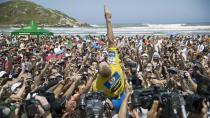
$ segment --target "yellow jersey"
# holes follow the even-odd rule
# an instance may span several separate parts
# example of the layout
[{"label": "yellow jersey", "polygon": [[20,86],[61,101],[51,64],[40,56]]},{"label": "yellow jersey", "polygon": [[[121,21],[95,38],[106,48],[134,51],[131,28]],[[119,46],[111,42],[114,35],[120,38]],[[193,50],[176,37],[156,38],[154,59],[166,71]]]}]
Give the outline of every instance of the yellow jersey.
[{"label": "yellow jersey", "polygon": [[124,88],[124,79],[123,72],[120,65],[120,61],[117,50],[116,48],[109,48],[108,50],[108,54],[107,61],[111,69],[112,73],[112,74],[111,78],[106,78],[102,77],[98,74],[96,79],[93,83],[92,86],[92,90],[95,91],[99,91],[104,93],[104,95],[110,98],[117,97],[119,97],[122,92],[123,92]]}]

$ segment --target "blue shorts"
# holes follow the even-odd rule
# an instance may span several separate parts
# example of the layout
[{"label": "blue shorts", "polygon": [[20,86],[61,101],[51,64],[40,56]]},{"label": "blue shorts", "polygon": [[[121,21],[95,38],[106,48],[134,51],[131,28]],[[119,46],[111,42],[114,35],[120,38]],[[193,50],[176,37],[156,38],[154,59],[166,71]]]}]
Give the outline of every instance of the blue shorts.
[{"label": "blue shorts", "polygon": [[125,93],[123,91],[120,95],[120,99],[118,96],[111,99],[113,107],[114,107],[114,111],[115,109],[118,113],[120,109],[120,107],[125,97]]},{"label": "blue shorts", "polygon": [[[120,107],[125,97],[125,93],[123,91],[120,95],[120,99],[118,96],[111,99],[111,101],[115,111],[118,113],[120,109]],[[127,110],[126,117],[127,118],[128,118],[128,112]]]}]

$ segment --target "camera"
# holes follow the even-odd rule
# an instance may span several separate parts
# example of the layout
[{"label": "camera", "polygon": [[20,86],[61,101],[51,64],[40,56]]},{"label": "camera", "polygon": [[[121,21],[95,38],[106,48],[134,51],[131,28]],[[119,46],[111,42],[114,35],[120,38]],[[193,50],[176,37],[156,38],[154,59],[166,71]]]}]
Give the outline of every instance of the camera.
[{"label": "camera", "polygon": [[137,63],[133,62],[128,62],[128,64],[126,64],[130,67],[130,71],[132,75],[136,74],[137,72]]},{"label": "camera", "polygon": [[23,108],[26,113],[26,115],[30,118],[36,117],[34,116],[38,113],[37,104],[36,106],[37,102],[34,98],[30,98],[32,99],[26,100],[22,103],[25,103],[23,104]]},{"label": "camera", "polygon": [[186,105],[186,110],[194,113],[200,113],[203,106],[202,107],[202,103],[205,99],[205,97],[203,97],[197,94],[192,94],[184,96],[185,97]]},{"label": "camera", "polygon": [[176,118],[181,115],[186,116],[185,103],[184,97],[177,91],[169,91],[168,89],[159,87],[157,86],[153,86],[149,88],[147,88],[134,90],[133,94],[131,96],[131,104],[133,108],[137,108],[141,107],[145,109],[150,109],[152,106],[154,100],[158,100],[159,102],[159,107],[163,108],[163,110],[160,117],[163,118],[168,118],[169,116],[172,118]]},{"label": "camera", "polygon": [[182,79],[186,79],[187,78],[186,73],[182,70],[178,70],[178,69],[174,67],[171,67],[167,69],[168,72],[172,74],[178,74],[178,76]]},{"label": "camera", "polygon": [[134,89],[141,88],[141,82],[137,75],[137,63],[133,62],[128,62],[127,65],[129,66],[131,74],[132,75],[128,78],[129,82],[131,82]]},{"label": "camera", "polygon": [[187,116],[185,106],[185,100],[182,94],[178,91],[172,91],[165,93],[166,92],[161,93],[159,99],[159,104],[160,102],[159,106],[164,109],[163,110],[160,116],[162,118],[168,118],[170,115],[170,118],[187,118]]},{"label": "camera", "polygon": [[159,100],[161,93],[163,96],[163,93],[167,93],[167,89],[158,87],[159,86],[153,86],[149,88],[135,89],[132,95],[131,96],[131,103],[133,108],[141,107],[145,109],[150,109],[151,106],[153,102],[154,99]]},{"label": "camera", "polygon": [[11,111],[8,107],[2,106],[0,106],[0,117],[3,118],[9,118],[10,116]]},{"label": "camera", "polygon": [[79,110],[80,110],[85,112],[82,112],[85,118],[102,118],[106,110],[107,109],[105,103],[104,105],[106,98],[103,94],[104,93],[98,92],[89,92],[91,93],[83,94],[80,98],[79,104],[78,107],[79,105]]}]

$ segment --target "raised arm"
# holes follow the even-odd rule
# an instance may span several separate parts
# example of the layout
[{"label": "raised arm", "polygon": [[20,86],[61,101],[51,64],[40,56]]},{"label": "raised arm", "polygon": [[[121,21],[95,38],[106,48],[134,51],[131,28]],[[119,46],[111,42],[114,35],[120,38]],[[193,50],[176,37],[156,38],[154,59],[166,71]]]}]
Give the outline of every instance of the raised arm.
[{"label": "raised arm", "polygon": [[74,81],[70,87],[64,94],[63,96],[67,96],[66,97],[68,100],[71,96],[78,83],[78,82],[81,78],[82,77],[77,74],[75,74],[74,77],[75,78]]},{"label": "raised arm", "polygon": [[80,95],[85,93],[89,91],[91,87],[93,82],[96,78],[97,74],[96,73],[92,73],[89,80],[88,80],[86,85],[84,89],[83,87],[83,89],[79,91]]},{"label": "raised arm", "polygon": [[126,82],[125,83],[125,97],[120,107],[120,109],[118,114],[118,118],[126,118],[127,111],[128,109],[128,105],[129,97],[130,97],[132,93],[132,89],[130,85]]},{"label": "raised arm", "polygon": [[104,13],[106,22],[107,30],[108,43],[108,47],[110,48],[115,47],[115,45],[113,33],[111,21],[111,12],[105,5],[104,9]]},{"label": "raised arm", "polygon": [[48,63],[46,63],[44,68],[42,69],[40,74],[38,75],[36,80],[35,81],[35,85],[37,86],[41,84],[40,82],[41,82],[42,77],[45,73],[50,64]]}]

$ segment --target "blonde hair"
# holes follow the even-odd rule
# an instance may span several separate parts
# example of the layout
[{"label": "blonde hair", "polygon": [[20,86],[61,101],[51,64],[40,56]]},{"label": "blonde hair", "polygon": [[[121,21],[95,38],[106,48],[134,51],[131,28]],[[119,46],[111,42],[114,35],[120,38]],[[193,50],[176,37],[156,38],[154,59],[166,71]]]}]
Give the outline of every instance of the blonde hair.
[{"label": "blonde hair", "polygon": [[103,62],[99,64],[99,74],[103,77],[107,77],[111,76],[111,72],[112,73],[110,68],[108,64],[105,62]]}]

